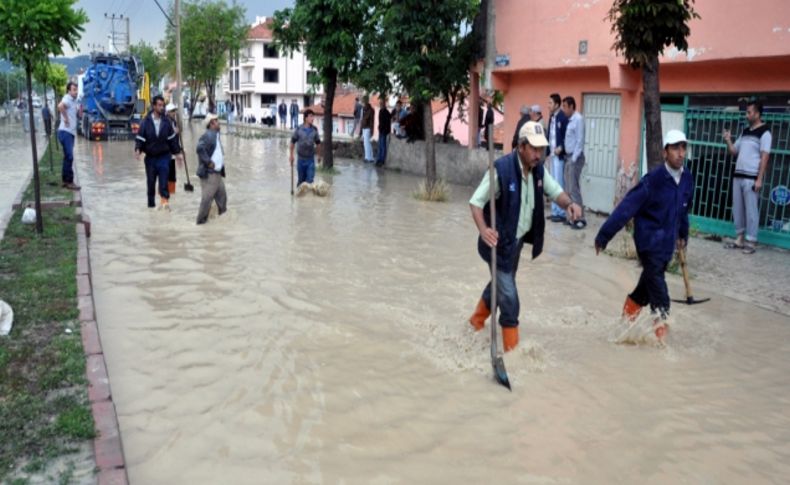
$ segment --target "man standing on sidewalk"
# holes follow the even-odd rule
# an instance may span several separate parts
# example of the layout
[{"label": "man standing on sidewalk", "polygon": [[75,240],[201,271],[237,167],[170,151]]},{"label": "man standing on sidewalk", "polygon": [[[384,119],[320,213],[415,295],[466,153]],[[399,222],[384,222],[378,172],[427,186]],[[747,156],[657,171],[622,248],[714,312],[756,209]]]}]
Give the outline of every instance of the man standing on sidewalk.
[{"label": "man standing on sidewalk", "polygon": [[357,130],[360,126],[360,122],[362,117],[363,107],[358,97],[356,97],[353,112],[353,121],[351,133],[352,139],[356,134]]},{"label": "man standing on sidewalk", "polygon": [[583,116],[576,111],[576,101],[571,95],[563,99],[561,108],[568,120],[563,146],[565,156],[564,179],[566,190],[574,202],[582,208],[582,216],[571,224],[572,229],[584,229],[587,224],[583,214],[583,202],[580,184],[580,177],[585,161],[585,157],[583,151],[585,139]]},{"label": "man standing on sidewalk", "polygon": [[61,122],[58,130],[57,137],[63,149],[64,156],[62,164],[62,186],[72,190],[78,190],[81,188],[74,184],[73,159],[73,150],[77,127],[79,119],[82,115],[82,108],[77,101],[78,88],[76,83],[68,82],[66,89],[66,93],[58,105],[58,109],[61,114]]},{"label": "man standing on sidewalk", "polygon": [[688,213],[691,207],[694,189],[693,179],[689,171],[684,169],[687,146],[685,134],[678,130],[670,130],[664,138],[664,150],[665,164],[648,172],[636,186],[630,190],[601,227],[595,239],[596,254],[605,249],[608,243],[629,220],[634,219],[634,239],[639,260],[643,269],[637,287],[627,296],[623,309],[623,317],[630,322],[635,321],[642,308],[649,304],[653,317],[653,329],[657,338],[662,342],[668,332],[667,319],[670,303],[665,277],[665,272],[676,248],[681,251],[687,244],[689,229]]},{"label": "man standing on sidewalk", "polygon": [[380,107],[379,112],[378,128],[379,132],[378,139],[378,154],[376,162],[376,166],[385,166],[387,153],[388,138],[391,128],[391,114],[387,109],[385,97],[381,97],[379,100]]},{"label": "man standing on sidewalk", "polygon": [[737,159],[732,184],[732,213],[736,230],[736,240],[724,246],[729,249],[741,249],[743,254],[753,254],[756,250],[759,222],[759,196],[769,159],[772,137],[769,127],[761,119],[763,107],[759,101],[752,101],[747,104],[746,117],[749,125],[733,145],[730,130],[724,130],[723,137],[732,155],[737,155]]},{"label": "man standing on sidewalk", "polygon": [[[506,352],[515,348],[519,340],[518,330],[520,306],[515,279],[522,247],[526,243],[532,244],[532,259],[538,257],[542,253],[545,224],[543,196],[546,195],[568,211],[569,216],[573,220],[581,214],[581,208],[572,201],[540,163],[548,144],[541,125],[530,120],[522,127],[517,148],[495,162],[495,185],[496,222],[490,220],[490,197],[489,176],[488,171],[470,200],[472,216],[479,232],[478,253],[490,266],[492,259],[492,248],[496,248],[497,264],[496,272],[497,284],[497,304],[500,309],[499,323],[502,327],[503,347]],[[489,281],[469,321],[476,331],[483,329],[486,318],[490,317],[491,293]]]},{"label": "man standing on sidewalk", "polygon": [[155,187],[158,180],[161,208],[169,210],[168,176],[170,168],[170,161],[171,155],[175,155],[178,160],[182,160],[182,155],[176,131],[169,119],[165,114],[165,105],[164,98],[160,95],[155,95],[152,101],[152,110],[142,121],[136,137],[135,146],[135,158],[139,161],[143,152],[147,182],[147,202],[149,208],[155,208]]},{"label": "man standing on sidewalk", "polygon": [[205,118],[207,130],[199,139],[196,149],[198,160],[197,174],[201,183],[201,200],[196,222],[199,226],[207,221],[212,202],[216,200],[219,216],[227,211],[227,197],[223,178],[225,177],[224,152],[220,138],[220,126],[216,115],[210,114]]},{"label": "man standing on sidewalk", "polygon": [[290,128],[293,130],[297,128],[298,126],[299,107],[297,103],[296,99],[292,99],[290,107]]},{"label": "man standing on sidewalk", "polygon": [[280,121],[280,125],[281,129],[286,129],[287,118],[288,112],[288,108],[283,98],[278,108],[278,112]]},{"label": "man standing on sidewalk", "polygon": [[367,95],[363,97],[363,105],[361,125],[361,129],[363,138],[365,163],[374,163],[371,138],[373,133],[374,123],[374,110],[370,103]]},{"label": "man standing on sidewalk", "polygon": [[[563,149],[567,125],[567,118],[561,108],[561,96],[557,93],[552,93],[550,97],[548,106],[551,113],[547,128],[548,132],[550,169],[553,176],[560,186],[564,189],[565,185],[564,179],[565,155]],[[566,222],[564,211],[556,203],[552,203],[550,220],[553,222]]]}]

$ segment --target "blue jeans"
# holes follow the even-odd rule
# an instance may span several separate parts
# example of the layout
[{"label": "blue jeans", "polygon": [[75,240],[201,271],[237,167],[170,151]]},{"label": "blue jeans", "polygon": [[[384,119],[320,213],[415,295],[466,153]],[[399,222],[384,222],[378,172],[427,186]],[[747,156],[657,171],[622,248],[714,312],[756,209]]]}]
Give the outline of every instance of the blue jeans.
[{"label": "blue jeans", "polygon": [[298,177],[297,186],[304,182],[313,183],[314,179],[315,169],[315,162],[314,158],[304,159],[299,158],[297,162],[297,167]]},{"label": "blue jeans", "polygon": [[650,305],[652,311],[660,312],[661,316],[664,317],[669,314],[670,302],[665,277],[665,273],[668,262],[649,253],[637,253],[643,269],[637,286],[629,296],[633,301],[642,306]]},{"label": "blue jeans", "polygon": [[[518,244],[516,248],[517,253],[512,272],[507,272],[497,269],[496,275],[497,279],[497,305],[499,309],[499,322],[502,327],[517,327],[519,323],[520,304],[515,279],[523,244]],[[482,298],[490,310],[491,306],[491,283],[489,282],[482,294]]]},{"label": "blue jeans", "polygon": [[57,136],[60,143],[63,149],[64,155],[62,163],[62,183],[73,183],[74,178],[73,165],[73,149],[75,138],[75,136],[64,130],[59,130]]},{"label": "blue jeans", "polygon": [[[560,186],[563,190],[565,186],[564,179],[564,170],[565,162],[555,155],[551,155],[551,174]],[[551,212],[552,216],[558,216],[565,217],[566,215],[565,210],[561,208],[558,204],[552,201]]]},{"label": "blue jeans", "polygon": [[385,164],[386,160],[387,152],[388,134],[380,134],[378,141],[378,151],[377,162],[382,165]]},{"label": "blue jeans", "polygon": [[298,115],[291,115],[291,129],[296,129],[298,126]]},{"label": "blue jeans", "polygon": [[156,157],[145,157],[145,163],[147,186],[147,193],[148,207],[155,207],[155,189],[158,178],[159,190],[160,196],[164,199],[169,199],[168,184],[168,179],[170,159],[171,155],[166,153]]}]

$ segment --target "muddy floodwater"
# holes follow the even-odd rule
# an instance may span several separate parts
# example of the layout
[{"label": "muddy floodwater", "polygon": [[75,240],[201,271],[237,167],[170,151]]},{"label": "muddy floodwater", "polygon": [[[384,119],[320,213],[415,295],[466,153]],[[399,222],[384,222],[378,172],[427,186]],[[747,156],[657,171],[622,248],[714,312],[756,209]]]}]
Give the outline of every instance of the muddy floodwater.
[{"label": "muddy floodwater", "polygon": [[[11,214],[11,206],[16,196],[24,187],[32,172],[33,167],[30,137],[29,133],[25,133],[20,122],[11,118],[0,118],[0,178],[0,228],[4,228],[7,221]],[[46,147],[44,137],[39,134],[37,138],[37,145],[39,156],[43,153]],[[60,165],[56,159],[53,163],[53,169],[60,173]],[[42,170],[49,170],[48,160],[41,166]],[[0,238],[4,231],[0,230]]]},{"label": "muddy floodwater", "polygon": [[[634,262],[593,254],[594,228],[576,232],[549,223],[545,253],[535,262],[523,256],[518,278],[522,307],[521,346],[504,357],[514,392],[493,383],[489,354],[489,331],[474,333],[466,322],[487,279],[487,269],[476,254],[476,232],[466,204],[473,188],[454,186],[448,203],[423,203],[411,197],[419,178],[338,159],[339,175],[318,175],[333,185],[329,197],[291,198],[286,137],[249,138],[225,137],[228,213],[195,226],[200,190],[184,193],[182,171],[170,213],[146,208],[144,166],[132,158],[132,142],[88,143],[81,139],[74,151],[85,205],[94,223],[90,247],[97,316],[132,484],[200,484],[325,483],[330,484],[463,483],[785,483],[790,474],[790,317],[718,293],[714,285],[696,285],[698,296],[714,296],[706,305],[674,306],[672,330],[667,348],[610,344],[625,294],[633,288],[639,272]],[[194,144],[203,127],[196,124],[186,139],[189,169],[195,170]],[[670,294],[683,295],[682,280],[669,276]]]}]

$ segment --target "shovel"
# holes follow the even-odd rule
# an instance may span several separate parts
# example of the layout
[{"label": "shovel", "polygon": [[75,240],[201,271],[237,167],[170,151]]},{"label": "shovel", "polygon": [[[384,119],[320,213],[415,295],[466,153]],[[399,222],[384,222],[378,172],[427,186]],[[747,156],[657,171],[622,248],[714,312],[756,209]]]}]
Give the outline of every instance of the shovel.
[{"label": "shovel", "polygon": [[710,298],[700,299],[702,300],[697,300],[692,296],[692,292],[687,271],[685,249],[679,249],[678,254],[681,268],[686,292],[686,299],[684,300],[673,299],[672,302],[684,303],[690,305],[702,303],[706,302],[710,300]]},{"label": "shovel", "polygon": [[[502,356],[498,349],[497,326],[497,277],[496,273],[497,265],[497,252],[495,246],[491,252],[491,325],[491,346],[490,350],[491,354],[491,360],[495,378],[499,383],[512,391]],[[494,178],[495,174],[494,167],[493,140],[491,126],[488,126],[488,133],[489,173],[490,215],[491,225],[496,228],[495,191]]]},{"label": "shovel", "polygon": [[189,178],[189,171],[188,169],[186,156],[180,130],[179,132],[179,142],[182,148],[182,153],[184,161],[186,176],[187,180],[184,186],[184,190],[188,192],[194,192],[194,186],[190,183]]}]

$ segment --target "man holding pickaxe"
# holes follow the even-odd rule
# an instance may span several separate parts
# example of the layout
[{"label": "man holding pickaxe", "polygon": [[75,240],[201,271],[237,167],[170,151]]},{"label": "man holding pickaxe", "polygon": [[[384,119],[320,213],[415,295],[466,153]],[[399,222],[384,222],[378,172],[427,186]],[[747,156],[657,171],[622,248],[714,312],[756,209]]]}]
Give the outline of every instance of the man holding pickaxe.
[{"label": "man holding pickaxe", "polygon": [[667,319],[670,303],[664,272],[672,258],[675,248],[682,252],[687,243],[689,230],[688,213],[691,207],[694,185],[691,173],[683,168],[688,143],[685,134],[678,130],[670,130],[664,137],[664,150],[665,164],[653,169],[633,188],[628,193],[600,229],[595,239],[595,249],[597,255],[629,220],[634,219],[634,241],[643,270],[636,288],[627,296],[623,309],[623,317],[630,322],[635,321],[642,308],[649,305],[654,315],[653,329],[657,337],[662,343],[668,332]]}]

